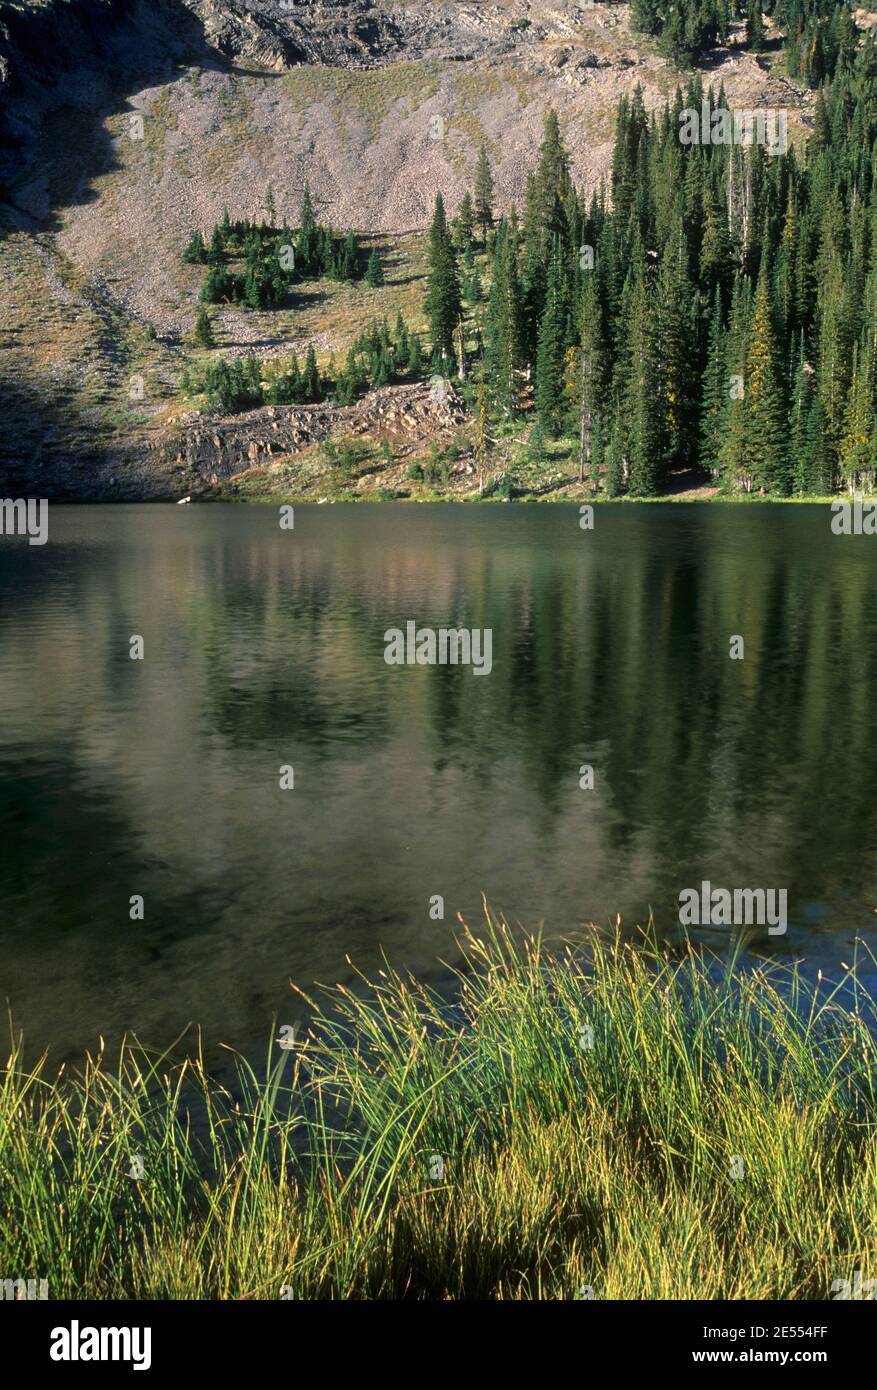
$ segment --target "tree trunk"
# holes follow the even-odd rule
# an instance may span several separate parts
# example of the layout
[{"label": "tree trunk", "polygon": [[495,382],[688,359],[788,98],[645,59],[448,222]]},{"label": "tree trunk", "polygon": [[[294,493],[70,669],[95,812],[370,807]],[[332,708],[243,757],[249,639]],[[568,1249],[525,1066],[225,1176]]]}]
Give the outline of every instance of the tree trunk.
[{"label": "tree trunk", "polygon": [[[582,347],[582,361],[580,381],[581,401],[579,451],[579,479],[580,485],[584,485],[585,463],[587,457],[589,472],[591,461],[591,420],[590,397],[590,354]],[[592,478],[592,487],[595,492],[596,487]]]}]

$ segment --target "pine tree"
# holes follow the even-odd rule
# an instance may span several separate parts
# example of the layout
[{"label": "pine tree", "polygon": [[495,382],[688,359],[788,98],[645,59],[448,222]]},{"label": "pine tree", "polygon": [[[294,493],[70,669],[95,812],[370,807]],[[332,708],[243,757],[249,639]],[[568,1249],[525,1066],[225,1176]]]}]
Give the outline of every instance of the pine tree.
[{"label": "pine tree", "polygon": [[486,244],[489,231],[493,224],[493,178],[490,164],[485,147],[481,145],[476,168],[474,198],[474,220],[481,229],[483,243]]},{"label": "pine tree", "polygon": [[404,367],[408,360],[410,348],[408,329],[400,308],[397,312],[394,332],[395,351],[397,362]]},{"label": "pine tree", "polygon": [[746,357],[751,310],[748,280],[737,280],[734,284],[725,339],[725,361],[727,371],[724,410],[720,426],[718,461],[723,488],[730,492],[741,490],[751,492],[752,480],[746,446],[746,398]]},{"label": "pine tree", "polygon": [[620,409],[616,406],[612,415],[606,458],[604,481],[606,495],[611,498],[622,495],[627,485],[627,471],[624,456],[624,432],[620,415]]},{"label": "pine tree", "polygon": [[704,216],[704,226],[699,258],[699,275],[704,291],[711,297],[716,289],[726,290],[728,283],[731,264],[731,250],[725,215],[711,189],[707,198]]},{"label": "pine tree", "polygon": [[650,35],[655,35],[659,33],[663,23],[660,6],[657,0],[632,0],[630,14],[630,25],[633,30]]},{"label": "pine tree", "polygon": [[407,365],[407,370],[408,374],[415,377],[419,377],[423,371],[422,350],[419,337],[416,333],[412,333],[409,340],[410,344]]},{"label": "pine tree", "polygon": [[703,376],[701,395],[700,440],[699,466],[714,477],[718,476],[720,469],[719,463],[723,421],[725,416],[728,385],[728,377],[725,359],[725,339],[721,303],[716,294],[710,322],[706,364]]},{"label": "pine tree", "polygon": [[778,355],[771,317],[766,274],[761,274],[756,291],[753,320],[749,338],[746,364],[745,445],[753,486],[763,493],[786,494],[789,490],[788,460],[786,454],[786,422],[784,401],[777,365]]},{"label": "pine tree", "polygon": [[779,339],[792,341],[798,325],[798,310],[796,289],[798,262],[798,227],[790,188],[784,219],[782,237],[778,252],[775,280],[776,284],[777,327]]},{"label": "pine tree", "polygon": [[218,225],[213,228],[209,250],[206,253],[206,260],[209,265],[216,267],[220,266],[224,262],[225,256],[225,238],[221,227]]},{"label": "pine tree", "polygon": [[789,430],[790,479],[792,492],[796,495],[803,496],[813,491],[809,454],[809,423],[813,397],[813,373],[811,365],[807,362],[803,332],[800,339],[791,399]]},{"label": "pine tree", "polygon": [[471,248],[474,233],[475,219],[472,198],[467,190],[462,198],[455,222],[455,244],[460,251],[464,252]]},{"label": "pine tree", "polygon": [[569,170],[569,157],[561,137],[557,113],[550,108],[545,117],[543,134],[535,180],[538,216],[542,236],[541,243],[543,260],[555,237],[562,236],[565,230],[565,210],[572,191]]},{"label": "pine tree", "polygon": [[806,474],[809,480],[809,491],[811,495],[828,495],[836,490],[836,471],[834,463],[834,452],[829,442],[826,417],[822,402],[818,395],[814,394],[807,424],[805,459]]},{"label": "pine tree", "polygon": [[357,279],[359,260],[355,236],[352,230],[348,230],[342,243],[338,272],[338,279],[344,282],[348,282]]},{"label": "pine tree", "polygon": [[560,258],[557,252],[550,263],[545,306],[539,330],[536,372],[535,399],[538,423],[548,438],[556,438],[562,433],[564,425],[564,329]]},{"label": "pine tree", "polygon": [[212,329],[211,319],[205,307],[201,306],[198,310],[196,317],[194,334],[197,345],[207,348],[215,347],[215,340]]},{"label": "pine tree", "polygon": [[648,134],[648,120],[643,100],[642,88],[638,83],[630,100],[625,95],[619,101],[612,169],[612,199],[616,211],[617,227],[616,237],[620,243],[629,233],[629,224],[637,193],[637,176],[640,165],[640,146]]},{"label": "pine tree", "polygon": [[201,288],[199,297],[203,303],[217,303],[230,301],[233,297],[237,278],[220,266],[211,266],[208,270]]},{"label": "pine tree", "polygon": [[861,355],[856,344],[851,382],[848,397],[845,433],[841,443],[839,462],[841,477],[851,492],[873,486],[873,443],[875,434],[873,361],[871,343],[867,342]]},{"label": "pine tree", "polygon": [[302,392],[305,400],[309,402],[317,402],[322,398],[321,386],[314,349],[311,345],[307,351],[304,370],[302,374]]},{"label": "pine tree", "polygon": [[751,52],[759,52],[763,50],[765,43],[764,28],[760,0],[748,0],[746,24],[745,29],[746,43]]},{"label": "pine tree", "polygon": [[684,265],[685,249],[681,220],[677,219],[661,262],[655,305],[658,405],[662,454],[662,473],[691,462],[695,451],[694,442],[696,386],[694,376],[696,361],[693,349],[694,325],[691,294]]},{"label": "pine tree", "polygon": [[502,221],[497,233],[492,280],[486,318],[484,352],[489,394],[493,406],[502,416],[516,412],[520,404],[520,376],[524,362],[521,290],[518,279],[516,240],[507,222]]},{"label": "pine tree", "polygon": [[319,231],[314,214],[309,185],[306,181],[304,188],[300,213],[300,223],[297,238],[298,257],[303,268],[309,273],[313,273],[315,266],[317,247],[319,239]]},{"label": "pine tree", "polygon": [[479,492],[483,491],[484,478],[489,466],[489,451],[487,397],[487,389],[484,358],[482,358],[476,401],[476,421],[474,451],[474,458],[479,480]]},{"label": "pine tree", "polygon": [[392,376],[392,363],[390,355],[383,347],[378,354],[373,380],[376,387],[382,387],[388,385]]},{"label": "pine tree", "polygon": [[638,496],[651,496],[657,493],[661,479],[662,442],[658,411],[657,388],[658,378],[652,302],[647,288],[643,266],[640,259],[632,269],[632,284],[629,298],[626,328],[629,341],[629,362],[624,389],[624,422],[628,488],[631,494]]},{"label": "pine tree", "polygon": [[826,441],[835,461],[844,430],[851,361],[850,324],[850,309],[845,292],[843,265],[840,252],[836,250],[830,257],[826,268],[821,274],[818,300],[819,324],[817,386],[825,422]]},{"label": "pine tree", "polygon": [[257,268],[250,264],[246,270],[244,278],[243,302],[247,308],[258,310],[264,307],[264,299],[261,281]]},{"label": "pine tree", "polygon": [[583,296],[581,334],[579,349],[578,407],[579,413],[579,479],[583,484],[588,477],[593,491],[597,492],[599,477],[599,455],[595,450],[594,444],[603,362],[602,329],[600,307],[594,278],[592,274],[588,279]]},{"label": "pine tree", "polygon": [[367,266],[365,278],[365,282],[369,287],[374,288],[381,287],[384,283],[384,277],[380,257],[378,253],[377,248],[373,248],[370,254]]},{"label": "pine tree", "polygon": [[188,263],[201,265],[206,263],[207,259],[207,251],[200,230],[196,230],[186,247],[183,253],[183,259]]},{"label": "pine tree", "polygon": [[429,263],[428,290],[425,304],[433,353],[437,366],[454,358],[454,336],[460,319],[461,302],[455,255],[447,224],[442,196],[437,193],[434,216],[429,237]]}]

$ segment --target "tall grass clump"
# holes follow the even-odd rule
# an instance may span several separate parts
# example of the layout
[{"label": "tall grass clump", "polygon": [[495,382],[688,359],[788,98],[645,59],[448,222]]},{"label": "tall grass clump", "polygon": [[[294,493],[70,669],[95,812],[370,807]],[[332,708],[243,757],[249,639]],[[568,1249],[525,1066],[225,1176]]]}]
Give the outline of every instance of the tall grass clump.
[{"label": "tall grass clump", "polygon": [[52,1073],[47,1058],[26,1069],[17,1046],[0,1075],[0,1278],[48,1278],[51,1298],[831,1298],[833,1280],[877,1277],[874,1004],[857,983],[855,962],[840,984],[808,983],[797,968],[758,963],[724,967],[691,946],[661,949],[649,933],[635,943],[592,933],[585,942],[550,952],[489,916],[480,938],[464,930],[453,1004],[420,981],[391,970],[307,997],[309,1028],[291,1050],[269,1051],[264,1080],[241,1058],[233,1087],[211,1079],[200,1055],[175,1063],[128,1042],[113,1067],[100,1054],[75,1072]]}]

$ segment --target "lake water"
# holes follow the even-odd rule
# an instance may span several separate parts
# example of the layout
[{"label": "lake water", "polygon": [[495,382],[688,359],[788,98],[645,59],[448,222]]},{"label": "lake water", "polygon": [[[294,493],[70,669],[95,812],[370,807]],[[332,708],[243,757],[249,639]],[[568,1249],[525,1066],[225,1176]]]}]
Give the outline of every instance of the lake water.
[{"label": "lake water", "polygon": [[[294,531],[280,530],[276,506],[51,507],[47,546],[0,538],[0,992],[30,1044],[65,1058],[128,1031],[162,1045],[191,1023],[202,1024],[208,1042],[262,1049],[273,1020],[297,1016],[288,984],[351,978],[345,956],[374,971],[384,950],[393,964],[440,977],[439,958],[452,959],[456,912],[477,924],[483,895],[517,922],[570,936],[585,922],[655,920],[672,931],[681,890],[701,883],[788,889],[788,933],[759,940],[765,952],[838,971],[859,935],[875,945],[877,894],[877,538],[833,536],[827,506],[601,505],[593,532],[580,530],[575,506],[297,506]],[[412,620],[420,626],[492,629],[492,669],[386,665],[384,631]],[[700,933],[717,950],[727,949],[729,930],[715,926]],[[130,919],[131,895],[144,897],[145,920]],[[729,659],[731,636],[745,638],[744,660]],[[594,790],[579,788],[581,765],[594,767]],[[281,766],[294,766],[294,790],[280,789]],[[144,638],[144,660],[129,657],[133,634]],[[444,921],[429,916],[433,895],[444,897]]]}]

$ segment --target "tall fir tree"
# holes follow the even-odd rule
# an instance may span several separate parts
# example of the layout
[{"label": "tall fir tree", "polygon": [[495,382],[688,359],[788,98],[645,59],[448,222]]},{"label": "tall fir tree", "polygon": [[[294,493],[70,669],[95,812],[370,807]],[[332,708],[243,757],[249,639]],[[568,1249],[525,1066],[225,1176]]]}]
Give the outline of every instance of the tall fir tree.
[{"label": "tall fir tree", "polygon": [[717,291],[714,296],[707,348],[707,358],[702,381],[700,423],[700,467],[714,478],[719,476],[722,426],[725,415],[728,386],[728,377],[725,354],[726,347],[721,302]]},{"label": "tall fir tree", "polygon": [[630,270],[631,286],[628,298],[625,330],[629,344],[628,362],[623,397],[625,444],[628,489],[633,496],[653,496],[658,492],[662,477],[663,442],[658,399],[658,368],[654,321],[653,297],[648,288],[644,260],[640,255]]},{"label": "tall fir tree", "polygon": [[487,371],[488,393],[494,409],[500,415],[515,414],[521,401],[521,375],[524,365],[524,352],[521,290],[517,270],[517,240],[514,228],[504,218],[498,226],[491,285],[485,324],[484,358]]},{"label": "tall fir tree", "polygon": [[549,268],[545,304],[539,330],[536,371],[535,401],[538,423],[548,438],[556,438],[562,433],[565,423],[564,378],[565,332],[562,274],[559,247],[551,260]]},{"label": "tall fir tree", "polygon": [[756,292],[753,318],[747,350],[746,369],[745,446],[753,487],[760,492],[783,495],[789,492],[789,474],[786,447],[786,414],[778,363],[777,345],[772,323],[766,273],[761,273]]},{"label": "tall fir tree", "polygon": [[454,356],[454,341],[461,315],[461,299],[455,252],[448,227],[442,196],[437,193],[434,216],[429,236],[429,264],[428,287],[425,306],[429,324],[429,333],[436,367],[443,366],[444,370],[450,371]]},{"label": "tall fir tree", "polygon": [[474,221],[481,228],[482,240],[485,244],[494,219],[493,204],[494,189],[493,178],[489,158],[483,144],[480,149],[476,169],[474,193]]}]

